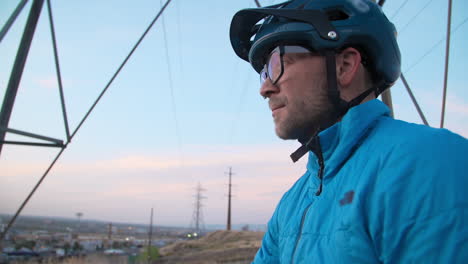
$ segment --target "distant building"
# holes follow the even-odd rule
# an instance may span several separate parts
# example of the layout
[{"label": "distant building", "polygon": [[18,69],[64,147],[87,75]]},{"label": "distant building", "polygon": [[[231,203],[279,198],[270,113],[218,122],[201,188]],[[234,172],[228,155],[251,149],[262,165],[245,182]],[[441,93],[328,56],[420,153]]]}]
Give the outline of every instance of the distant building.
[{"label": "distant building", "polygon": [[85,251],[91,252],[96,250],[99,247],[103,247],[103,241],[101,240],[83,240],[79,242]]}]

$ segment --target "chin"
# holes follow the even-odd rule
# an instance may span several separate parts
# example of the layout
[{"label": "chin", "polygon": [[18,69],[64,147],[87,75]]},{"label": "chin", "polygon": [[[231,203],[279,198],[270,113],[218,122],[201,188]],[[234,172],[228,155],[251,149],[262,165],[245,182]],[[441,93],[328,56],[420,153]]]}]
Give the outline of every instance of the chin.
[{"label": "chin", "polygon": [[276,128],[275,130],[276,134],[280,139],[287,140],[292,140],[297,139],[299,138],[292,133],[287,133],[290,131],[286,131]]}]

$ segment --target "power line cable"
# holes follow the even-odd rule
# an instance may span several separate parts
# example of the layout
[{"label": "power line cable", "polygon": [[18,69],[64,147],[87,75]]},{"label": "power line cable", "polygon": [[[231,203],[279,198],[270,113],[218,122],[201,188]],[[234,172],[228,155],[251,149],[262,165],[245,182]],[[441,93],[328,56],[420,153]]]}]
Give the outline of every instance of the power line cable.
[{"label": "power line cable", "polygon": [[[238,80],[238,75],[240,60],[236,60],[232,72],[232,77],[230,83],[230,88],[228,89],[226,89],[226,93],[225,97],[228,98],[232,95],[229,93],[228,92],[236,91],[236,80]],[[227,142],[228,144],[232,142],[233,131],[234,129],[236,117],[238,116],[236,112],[236,116],[232,120],[231,129],[227,131]]]},{"label": "power line cable", "polygon": [[403,2],[397,9],[391,17],[390,21],[391,19],[392,21],[394,17],[398,14],[399,14],[400,10],[405,6],[408,1],[409,0],[407,0]]},{"label": "power line cable", "polygon": [[[240,116],[240,112],[244,101],[245,101],[245,97],[250,79],[249,74],[245,75],[247,76],[244,82],[243,88],[240,95],[239,100],[235,114],[232,121],[231,128],[228,133],[228,144],[232,143],[233,138],[235,129],[237,125],[238,120]],[[236,75],[238,71],[238,67],[240,60],[237,60],[237,61],[234,67],[233,77],[234,80],[236,76]],[[253,2],[249,0],[249,8],[252,6]],[[255,0],[255,3],[258,7],[259,3],[259,1]],[[234,81],[233,79],[232,84],[234,90]]]},{"label": "power line cable", "polygon": [[243,89],[242,89],[237,108],[237,110],[235,113],[235,115],[232,123],[231,128],[229,135],[229,143],[231,143],[233,138],[235,129],[237,125],[237,123],[240,118],[240,114],[242,107],[243,103],[244,103],[247,92],[248,86],[249,88],[248,84],[250,81],[250,76],[251,75],[247,74],[247,77],[244,82]]},{"label": "power line cable", "polygon": [[178,4],[182,1],[180,0],[176,2],[176,10],[177,22],[178,40],[178,41],[179,61],[182,80],[184,75],[183,58],[182,46],[183,42],[181,31],[180,14],[180,4]]},{"label": "power line cable", "polygon": [[[436,43],[419,58],[404,71],[405,75],[406,74],[411,70],[418,64],[428,55],[434,51],[445,39],[445,37],[443,37]],[[463,21],[456,26],[451,32],[452,35],[456,33],[460,28],[463,25],[467,22],[468,22],[468,17],[466,17]]]},{"label": "power line cable", "polygon": [[179,154],[182,163],[182,149],[181,138],[178,119],[177,113],[177,109],[175,99],[173,84],[171,69],[169,53],[168,46],[166,29],[165,24],[164,16],[163,14],[161,22],[162,21],[163,34],[166,59],[168,71],[168,76],[170,91],[171,99],[171,103],[175,125],[177,141]]},{"label": "power line cable", "polygon": [[424,11],[429,5],[433,0],[429,0],[423,7],[423,8],[420,9],[417,14],[412,17],[399,31],[399,34],[402,34],[407,27]]},{"label": "power line cable", "polygon": [[122,63],[117,70],[98,97],[89,110],[81,121],[76,129],[73,133],[71,137],[73,138],[73,137],[80,128],[89,115],[105,93],[112,83],[117,76],[125,65],[141,42],[149,31],[165,9],[172,0],[168,0],[165,4],[161,9],[140,38]]},{"label": "power line cable", "polygon": [[[161,15],[171,1],[172,0],[167,0],[167,1],[147,28],[120,66],[91,107],[70,137],[70,141],[74,137],[102,97],[108,89],[121,70],[132,55],[141,42],[157,20]],[[0,242],[4,239],[6,234],[13,224],[18,216],[24,208],[43,181],[67,147],[67,143],[56,156],[50,165],[44,173],[18,209],[14,216],[10,220],[7,225],[4,231],[0,235]]]}]

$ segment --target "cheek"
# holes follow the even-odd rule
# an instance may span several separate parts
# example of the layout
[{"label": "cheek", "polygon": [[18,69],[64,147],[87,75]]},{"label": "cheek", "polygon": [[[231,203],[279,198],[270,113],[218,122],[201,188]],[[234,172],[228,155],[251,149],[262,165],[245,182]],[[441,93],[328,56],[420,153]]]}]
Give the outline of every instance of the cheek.
[{"label": "cheek", "polygon": [[307,82],[307,85],[300,87],[301,91],[297,91],[297,94],[294,98],[294,111],[302,113],[306,113],[309,115],[313,115],[320,111],[320,109],[325,108],[328,103],[328,94],[326,88],[326,84],[323,79],[316,78],[313,83],[312,81]]},{"label": "cheek", "polygon": [[[310,68],[311,66],[306,64],[290,65],[289,71],[285,72],[284,76],[284,82],[285,86],[283,90],[286,96],[290,102],[297,110],[306,108],[311,105],[319,104],[327,99],[326,78],[322,70],[314,68]],[[290,74],[292,72],[295,74]]]}]

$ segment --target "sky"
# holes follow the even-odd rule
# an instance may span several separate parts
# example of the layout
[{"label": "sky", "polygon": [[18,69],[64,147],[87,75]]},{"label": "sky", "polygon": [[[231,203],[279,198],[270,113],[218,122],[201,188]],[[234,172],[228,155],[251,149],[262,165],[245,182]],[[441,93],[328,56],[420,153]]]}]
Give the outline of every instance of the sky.
[{"label": "sky", "polygon": [[[67,147],[40,187],[23,210],[22,215],[56,216],[73,218],[78,211],[83,213],[83,220],[88,219],[117,222],[148,223],[151,207],[155,209],[155,224],[187,227],[192,223],[197,183],[203,187],[203,222],[207,225],[226,223],[229,167],[233,173],[232,224],[266,225],[280,197],[305,171],[305,158],[294,164],[288,156],[298,147],[298,142],[281,140],[276,137],[270,111],[265,100],[259,94],[259,77],[248,64],[236,57],[229,42],[229,26],[232,17],[238,10],[255,6],[254,0],[221,1],[209,0],[203,1],[173,0],[129,60]],[[161,7],[161,1],[88,0],[84,1],[51,1],[61,72],[70,131],[74,132],[84,116]],[[399,30],[398,39],[402,56],[402,70],[431,126],[439,127],[444,74],[447,1],[439,0],[410,1],[402,0],[387,0],[383,10]],[[53,54],[47,7],[45,2],[24,71],[9,124],[11,128],[59,139],[66,140]],[[58,148],[4,145],[0,157],[0,213],[14,214],[18,208],[58,153]],[[468,43],[468,3],[463,0],[453,0],[452,28],[445,127],[468,138],[467,49],[463,47]],[[27,16],[32,1],[29,2],[0,44],[0,95],[4,95]],[[395,117],[413,123],[422,123],[402,83],[398,82],[391,88]],[[0,0],[0,23],[2,27],[20,0]],[[34,140],[7,133],[6,140]],[[262,6],[282,1],[262,0]]]}]

